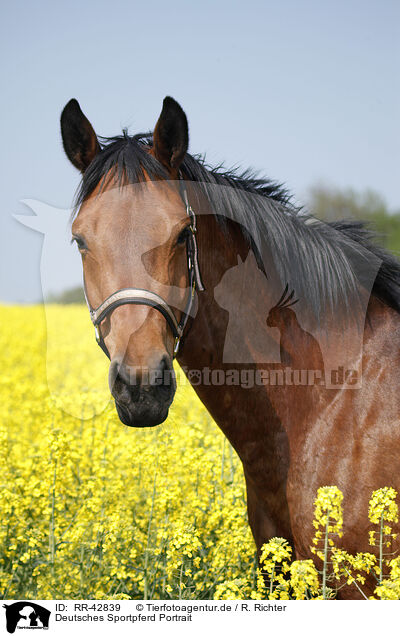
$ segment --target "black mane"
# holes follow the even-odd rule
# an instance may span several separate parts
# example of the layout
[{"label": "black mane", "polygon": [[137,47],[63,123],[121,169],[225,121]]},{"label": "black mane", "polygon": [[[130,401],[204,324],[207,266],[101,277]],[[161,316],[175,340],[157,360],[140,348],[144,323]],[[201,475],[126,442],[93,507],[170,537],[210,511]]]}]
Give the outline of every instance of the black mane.
[{"label": "black mane", "polygon": [[[102,151],[95,158],[84,174],[75,199],[75,208],[79,207],[83,202],[94,190],[102,179],[111,171],[117,173],[121,182],[132,183],[137,183],[145,181],[145,172],[151,179],[168,179],[168,174],[164,168],[148,151],[152,146],[152,133],[140,133],[130,137],[124,129],[123,135],[108,138],[100,137]],[[251,193],[267,197],[293,210],[301,210],[292,204],[292,196],[282,184],[260,176],[254,171],[249,169],[241,172],[235,169],[227,169],[222,165],[215,167],[208,166],[203,155],[186,155],[180,170],[184,176],[193,181],[229,186]]]},{"label": "black mane", "polygon": [[[183,176],[198,185],[199,190],[205,194],[214,213],[222,223],[227,218],[240,224],[257,257],[267,252],[273,255],[274,265],[283,284],[289,283],[299,297],[307,300],[317,319],[326,312],[336,316],[340,306],[350,313],[354,308],[354,299],[358,297],[360,282],[368,287],[368,271],[372,272],[370,264],[375,259],[377,273],[372,289],[372,294],[400,313],[400,264],[392,255],[376,244],[374,234],[358,221],[346,221],[322,223],[293,204],[291,196],[282,185],[249,171],[226,170],[221,166],[213,168],[206,164],[204,157],[187,154],[180,168]],[[129,136],[125,130],[122,136],[100,139],[102,149],[85,171],[75,202],[76,210],[110,172],[118,177],[120,183],[137,183],[145,181],[145,175],[153,180],[170,178],[163,167],[149,152],[152,144],[151,133]]]}]

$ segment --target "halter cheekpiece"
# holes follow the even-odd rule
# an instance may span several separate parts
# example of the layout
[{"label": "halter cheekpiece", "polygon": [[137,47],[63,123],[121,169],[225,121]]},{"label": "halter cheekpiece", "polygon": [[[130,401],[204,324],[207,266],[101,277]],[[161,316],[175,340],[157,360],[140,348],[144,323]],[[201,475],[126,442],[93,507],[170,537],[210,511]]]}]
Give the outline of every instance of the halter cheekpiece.
[{"label": "halter cheekpiece", "polygon": [[186,241],[187,264],[189,279],[189,293],[185,308],[179,322],[178,322],[170,305],[160,296],[154,292],[144,289],[131,287],[118,290],[107,298],[95,309],[91,308],[86,291],[86,287],[84,283],[84,291],[92,322],[95,328],[96,341],[107,356],[110,356],[102,335],[100,326],[104,320],[116,307],[127,304],[147,305],[159,311],[166,320],[175,338],[173,354],[174,359],[178,352],[181,339],[183,335],[194,300],[195,290],[204,291],[198,261],[198,250],[196,238],[196,216],[189,202],[185,182],[180,174],[179,183],[181,196],[186,208],[186,213],[190,220],[189,232]]}]

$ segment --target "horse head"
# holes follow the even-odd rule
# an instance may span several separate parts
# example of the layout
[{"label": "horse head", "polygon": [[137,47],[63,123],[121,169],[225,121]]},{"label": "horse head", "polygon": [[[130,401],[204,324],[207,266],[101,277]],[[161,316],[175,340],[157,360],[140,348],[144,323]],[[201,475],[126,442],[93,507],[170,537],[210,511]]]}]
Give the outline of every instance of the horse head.
[{"label": "horse head", "polygon": [[76,242],[82,258],[86,296],[90,308],[99,308],[99,313],[91,312],[98,334],[99,343],[110,358],[109,383],[121,421],[130,426],[145,427],[158,425],[165,420],[174,396],[176,385],[172,364],[174,352],[191,308],[186,304],[194,295],[193,263],[187,251],[193,248],[193,219],[189,213],[191,209],[182,196],[179,169],[188,147],[188,126],[185,114],[177,102],[167,96],[152,138],[146,135],[130,137],[125,133],[103,147],[76,100],[72,100],[65,106],[61,118],[61,129],[65,152],[72,163],[83,175],[79,210],[72,223],[72,240]]}]

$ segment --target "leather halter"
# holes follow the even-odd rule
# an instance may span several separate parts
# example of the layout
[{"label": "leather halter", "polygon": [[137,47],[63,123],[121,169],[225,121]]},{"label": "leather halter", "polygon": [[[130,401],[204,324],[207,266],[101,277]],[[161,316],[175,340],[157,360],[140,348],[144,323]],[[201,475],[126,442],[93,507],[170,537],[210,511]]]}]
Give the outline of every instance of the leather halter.
[{"label": "leather halter", "polygon": [[193,303],[196,288],[200,291],[204,291],[198,261],[198,250],[196,238],[196,216],[189,203],[185,183],[181,175],[179,176],[180,193],[186,208],[186,213],[190,220],[190,231],[186,241],[187,261],[189,280],[189,295],[179,323],[170,305],[160,296],[154,292],[139,288],[126,288],[118,290],[103,301],[96,309],[92,308],[89,302],[84,281],[84,291],[92,322],[95,328],[96,341],[106,355],[111,358],[103,338],[100,327],[105,318],[117,307],[126,304],[147,305],[159,311],[165,318],[175,338],[173,354],[174,359],[177,354],[182,336],[188,320]]}]

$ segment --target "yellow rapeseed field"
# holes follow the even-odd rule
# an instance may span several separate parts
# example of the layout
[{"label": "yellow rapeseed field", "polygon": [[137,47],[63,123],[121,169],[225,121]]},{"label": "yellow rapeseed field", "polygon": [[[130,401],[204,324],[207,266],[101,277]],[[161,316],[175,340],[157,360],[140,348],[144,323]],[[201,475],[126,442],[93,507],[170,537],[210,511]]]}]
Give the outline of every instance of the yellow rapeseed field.
[{"label": "yellow rapeseed field", "polygon": [[239,460],[190,387],[181,381],[167,423],[150,430],[127,428],[119,421],[107,387],[108,361],[96,345],[85,306],[52,306],[45,307],[2,307],[0,337],[1,364],[0,455],[1,470],[0,595],[4,598],[155,598],[216,598],[227,582],[240,588],[243,595],[250,594],[256,579],[254,544],[247,524],[244,481]]},{"label": "yellow rapeseed field", "polygon": [[257,567],[254,545],[247,520],[244,480],[240,461],[183,376],[178,372],[178,391],[166,423],[153,429],[133,429],[120,424],[107,385],[108,360],[96,345],[87,310],[83,305],[32,307],[1,307],[0,349],[2,357],[0,381],[0,594],[1,598],[48,599],[290,599],[334,598],[337,583],[356,586],[361,595],[366,575],[373,573],[377,582],[374,598],[400,599],[400,556],[388,553],[398,516],[397,492],[389,486],[372,492],[368,517],[376,529],[370,532],[371,553],[348,554],[334,545],[342,533],[342,493],[334,486],[319,487],[315,502],[315,537],[311,549],[322,566],[317,570],[312,560],[292,561],[292,549],[283,538],[273,538],[264,546],[260,557],[263,576]]}]

